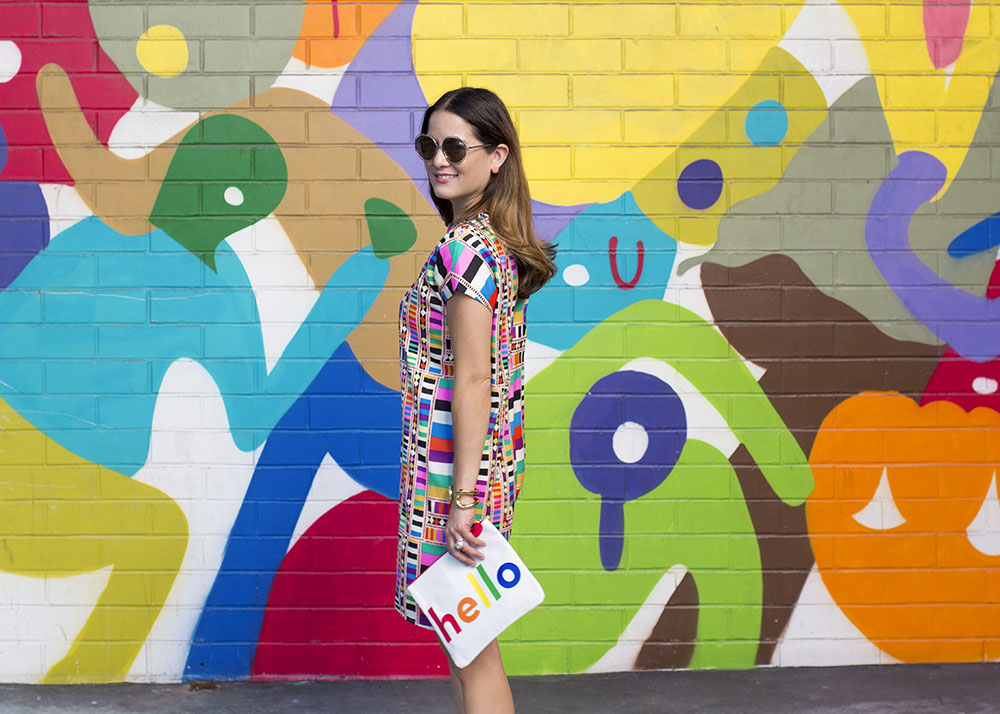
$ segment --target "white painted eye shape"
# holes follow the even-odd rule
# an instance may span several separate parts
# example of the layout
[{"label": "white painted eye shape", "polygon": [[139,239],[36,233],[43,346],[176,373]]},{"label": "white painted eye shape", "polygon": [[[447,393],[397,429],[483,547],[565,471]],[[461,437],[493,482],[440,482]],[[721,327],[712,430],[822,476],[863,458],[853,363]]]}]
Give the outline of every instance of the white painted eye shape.
[{"label": "white painted eye shape", "polygon": [[996,474],[994,471],[988,491],[981,507],[969,525],[966,532],[968,539],[974,548],[985,555],[990,556],[1000,555],[1000,503],[997,489]]},{"label": "white painted eye shape", "polygon": [[636,463],[644,456],[649,444],[649,437],[644,427],[636,422],[627,421],[619,425],[613,436],[613,450],[617,458],[624,463]]},{"label": "white painted eye shape", "polygon": [[236,206],[242,205],[244,201],[244,194],[237,186],[230,186],[224,190],[224,199],[229,205]]},{"label": "white painted eye shape", "polygon": [[575,264],[567,266],[563,271],[562,276],[567,284],[574,287],[582,286],[588,282],[590,277],[588,269],[583,264]]},{"label": "white painted eye shape", "polygon": [[896,507],[887,476],[887,469],[884,467],[876,490],[871,499],[864,507],[852,516],[854,520],[864,527],[874,530],[889,530],[905,523],[905,519]]}]

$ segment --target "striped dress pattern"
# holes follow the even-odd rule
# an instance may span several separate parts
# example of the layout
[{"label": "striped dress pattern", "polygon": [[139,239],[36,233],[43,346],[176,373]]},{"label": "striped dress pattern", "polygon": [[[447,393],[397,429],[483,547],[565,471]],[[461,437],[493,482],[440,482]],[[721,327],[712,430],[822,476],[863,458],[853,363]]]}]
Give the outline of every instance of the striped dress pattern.
[{"label": "striped dress pattern", "polygon": [[399,518],[395,607],[407,621],[430,629],[430,623],[407,592],[407,586],[446,551],[445,530],[449,509],[448,488],[452,483],[453,445],[451,402],[454,383],[454,361],[447,325],[447,300],[459,293],[474,298],[492,312],[491,351],[491,396],[489,429],[483,448],[476,488],[478,493],[477,520],[489,518],[505,537],[509,537],[515,503],[524,474],[523,363],[526,332],[525,318],[526,300],[517,298],[518,285],[515,259],[507,256],[484,213],[450,227],[422,267],[417,279],[401,300],[399,315],[402,425]]}]

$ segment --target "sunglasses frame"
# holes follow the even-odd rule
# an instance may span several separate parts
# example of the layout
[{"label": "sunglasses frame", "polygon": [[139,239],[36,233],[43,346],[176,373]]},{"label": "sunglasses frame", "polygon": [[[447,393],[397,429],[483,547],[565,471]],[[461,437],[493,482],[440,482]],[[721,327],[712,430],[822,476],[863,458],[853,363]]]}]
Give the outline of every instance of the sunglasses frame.
[{"label": "sunglasses frame", "polygon": [[[423,132],[414,139],[414,147],[418,155],[423,161],[432,161],[440,150],[449,162],[455,164],[460,163],[466,158],[468,151],[473,149],[490,147],[493,144],[468,145],[459,137],[451,136],[447,137],[439,144],[436,139]],[[434,148],[434,152],[430,157],[426,157],[420,149],[420,143],[425,138],[433,142]],[[446,146],[450,142],[457,142],[462,150],[461,157],[454,159],[450,156]]]}]

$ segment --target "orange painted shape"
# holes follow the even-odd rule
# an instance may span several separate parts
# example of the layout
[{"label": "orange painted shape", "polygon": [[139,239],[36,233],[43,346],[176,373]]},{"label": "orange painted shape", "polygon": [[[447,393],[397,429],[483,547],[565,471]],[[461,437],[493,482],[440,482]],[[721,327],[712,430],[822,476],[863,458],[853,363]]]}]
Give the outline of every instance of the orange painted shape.
[{"label": "orange painted shape", "polygon": [[338,67],[349,63],[366,40],[398,4],[398,0],[357,0],[349,3],[336,0],[308,0],[299,41],[292,54],[307,65],[325,68]]},{"label": "orange painted shape", "polygon": [[[1000,470],[1000,413],[981,407],[968,412],[952,402],[936,401],[921,407],[907,397],[894,393],[864,393],[841,402],[823,421],[809,459],[817,485],[806,504],[807,523],[818,568],[827,588],[844,613],[872,642],[892,656],[905,661],[978,661],[1000,657],[1000,557],[986,554],[972,545],[966,531],[982,506],[995,472]],[[887,528],[865,526],[854,516],[872,503],[880,504],[868,512],[881,513]],[[872,501],[884,476],[892,501]]]}]

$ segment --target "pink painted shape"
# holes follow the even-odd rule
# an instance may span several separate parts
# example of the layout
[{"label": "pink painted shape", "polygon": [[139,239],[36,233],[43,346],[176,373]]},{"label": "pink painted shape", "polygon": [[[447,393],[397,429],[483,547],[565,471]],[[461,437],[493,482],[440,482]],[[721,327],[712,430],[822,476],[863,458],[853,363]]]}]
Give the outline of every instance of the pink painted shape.
[{"label": "pink painted shape", "polygon": [[971,0],[923,0],[923,19],[928,53],[935,68],[940,69],[949,65],[956,61],[961,53],[971,7]]},{"label": "pink painted shape", "polygon": [[97,137],[106,145],[114,125],[134,103],[137,93],[99,46],[90,16],[87,0],[43,0],[29,4],[0,4],[0,38],[9,39],[16,43],[23,57],[19,73],[8,82],[0,84],[0,122],[8,143],[8,158],[0,180],[73,183],[54,148],[40,112],[35,82],[38,70],[47,63],[56,63],[67,72],[87,120]]},{"label": "pink painted shape", "polygon": [[256,680],[295,679],[306,677],[432,677],[448,675],[447,662],[432,631],[406,623],[393,607],[398,521],[398,504],[372,491],[362,491],[326,513],[312,525],[287,554],[273,581],[251,672]]}]

